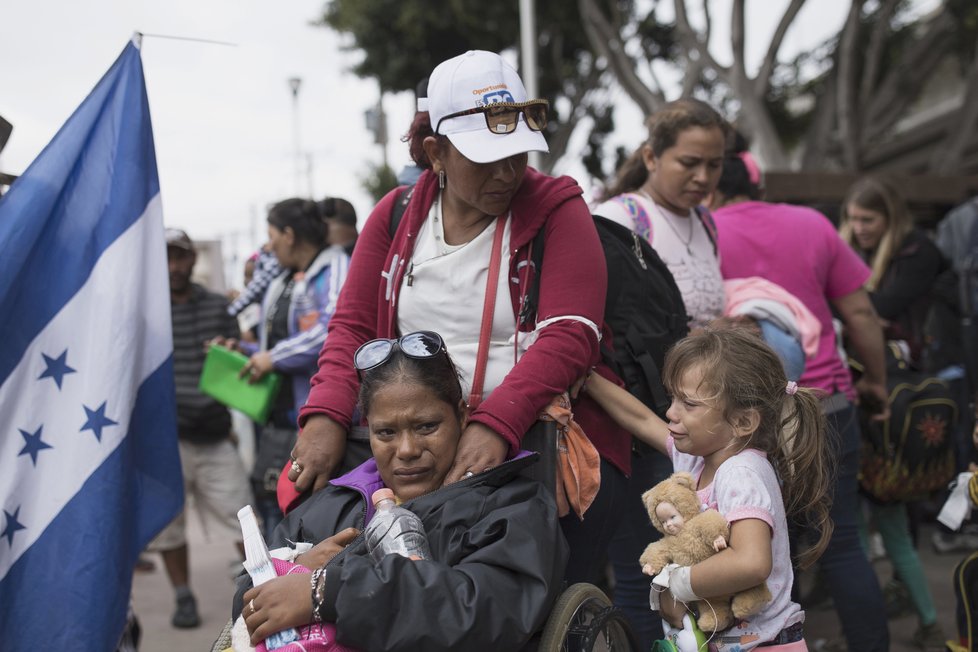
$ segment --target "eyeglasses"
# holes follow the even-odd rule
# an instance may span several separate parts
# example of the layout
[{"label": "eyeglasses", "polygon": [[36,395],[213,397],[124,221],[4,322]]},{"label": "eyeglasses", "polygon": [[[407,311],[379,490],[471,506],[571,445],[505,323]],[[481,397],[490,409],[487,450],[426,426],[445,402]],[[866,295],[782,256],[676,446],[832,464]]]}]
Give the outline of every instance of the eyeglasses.
[{"label": "eyeglasses", "polygon": [[406,356],[416,359],[428,359],[447,353],[443,339],[437,333],[429,331],[417,331],[405,335],[397,339],[375,339],[367,342],[359,347],[354,356],[354,365],[358,373],[358,377],[362,377],[362,372],[373,369],[387,362],[397,348]]},{"label": "eyeglasses", "polygon": [[439,120],[435,129],[435,133],[439,133],[441,123],[450,119],[480,113],[484,115],[488,130],[493,133],[503,135],[511,133],[517,129],[519,117],[522,113],[527,127],[534,131],[542,131],[547,125],[548,100],[540,99],[520,103],[508,102],[498,102],[446,115]]}]

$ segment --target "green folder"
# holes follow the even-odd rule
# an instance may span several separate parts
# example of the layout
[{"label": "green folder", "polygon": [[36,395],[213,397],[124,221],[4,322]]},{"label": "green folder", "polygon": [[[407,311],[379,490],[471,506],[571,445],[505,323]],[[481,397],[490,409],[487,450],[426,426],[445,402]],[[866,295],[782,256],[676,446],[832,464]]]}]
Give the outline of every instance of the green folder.
[{"label": "green folder", "polygon": [[267,420],[282,381],[281,375],[277,373],[266,374],[258,383],[250,384],[247,377],[239,378],[239,374],[249,359],[245,355],[221,346],[211,345],[206,356],[199,382],[199,390],[226,406],[240,411],[263,425]]}]

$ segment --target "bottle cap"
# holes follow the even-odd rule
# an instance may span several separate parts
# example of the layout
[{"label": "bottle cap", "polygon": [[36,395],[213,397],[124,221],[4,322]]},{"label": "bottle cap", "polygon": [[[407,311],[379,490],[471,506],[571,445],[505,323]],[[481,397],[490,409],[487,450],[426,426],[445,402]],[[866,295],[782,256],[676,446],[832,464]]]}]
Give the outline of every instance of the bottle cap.
[{"label": "bottle cap", "polygon": [[394,494],[392,490],[388,488],[382,488],[377,490],[373,493],[371,498],[372,502],[375,506],[380,502],[386,499],[394,500]]}]

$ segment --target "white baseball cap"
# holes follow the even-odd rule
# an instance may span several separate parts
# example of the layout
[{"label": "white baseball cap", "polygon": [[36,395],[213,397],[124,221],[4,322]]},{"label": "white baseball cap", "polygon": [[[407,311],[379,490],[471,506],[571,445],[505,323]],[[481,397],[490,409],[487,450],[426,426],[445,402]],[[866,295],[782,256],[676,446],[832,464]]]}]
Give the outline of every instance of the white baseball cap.
[{"label": "white baseball cap", "polygon": [[517,72],[497,54],[487,51],[473,50],[440,63],[429,76],[427,98],[418,98],[418,111],[428,111],[432,128],[440,134],[446,135],[463,156],[476,163],[488,163],[531,151],[550,152],[541,132],[531,130],[526,124],[524,116],[520,114],[516,129],[508,134],[492,133],[487,126],[485,116],[480,113],[450,118],[439,124],[444,116],[497,102],[524,102],[528,100],[525,88]]}]

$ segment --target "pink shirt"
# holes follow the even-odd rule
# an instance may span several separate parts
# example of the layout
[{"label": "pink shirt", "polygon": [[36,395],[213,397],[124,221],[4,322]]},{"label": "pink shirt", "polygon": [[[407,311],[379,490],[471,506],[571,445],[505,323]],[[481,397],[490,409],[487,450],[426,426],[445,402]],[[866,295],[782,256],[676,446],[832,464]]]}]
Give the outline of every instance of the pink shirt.
[{"label": "pink shirt", "polygon": [[[724,461],[717,469],[712,483],[696,491],[703,509],[716,509],[731,523],[745,519],[756,519],[766,523],[771,529],[772,570],[766,581],[773,598],[759,613],[739,621],[729,629],[718,634],[711,642],[710,649],[719,652],[744,652],[755,648],[761,643],[770,641],[783,629],[804,620],[806,615],[799,605],[791,600],[793,577],[786,515],[778,478],[765,453],[748,448]],[[668,437],[667,451],[672,459],[675,471],[689,471],[698,482],[706,465],[703,458],[679,452],[675,447],[673,437]]]},{"label": "pink shirt", "polygon": [[824,390],[829,393],[844,392],[853,398],[852,382],[848,367],[838,355],[829,301],[848,295],[862,287],[870,275],[870,270],[839,236],[830,221],[820,213],[807,207],[751,201],[720,208],[714,212],[721,258],[721,272],[724,278],[763,277],[781,286],[808,307],[821,324],[818,350],[814,358],[808,360],[799,384]]}]

